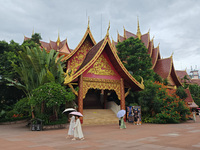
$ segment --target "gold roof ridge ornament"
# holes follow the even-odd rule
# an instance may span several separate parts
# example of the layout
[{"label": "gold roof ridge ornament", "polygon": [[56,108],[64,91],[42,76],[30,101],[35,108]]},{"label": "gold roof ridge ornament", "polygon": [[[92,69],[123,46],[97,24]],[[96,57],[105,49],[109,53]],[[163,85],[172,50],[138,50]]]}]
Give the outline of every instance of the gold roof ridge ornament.
[{"label": "gold roof ridge ornament", "polygon": [[34,28],[33,26],[32,37],[34,34]]},{"label": "gold roof ridge ornament", "polygon": [[157,48],[159,48],[160,43],[159,41]]},{"label": "gold roof ridge ornament", "polygon": [[109,26],[108,27],[106,36],[109,36],[110,22],[109,20]]},{"label": "gold roof ridge ornament", "polygon": [[170,57],[172,58],[174,54],[174,53],[173,51]]},{"label": "gold roof ridge ornament", "polygon": [[137,36],[140,40],[141,38],[141,33],[139,23],[139,18],[137,16]]},{"label": "gold roof ridge ornament", "polygon": [[60,41],[60,35],[58,30],[58,37],[56,42],[58,47],[59,47]]},{"label": "gold roof ridge ornament", "polygon": [[89,29],[90,28],[89,23],[90,25],[90,19],[88,15],[88,24],[87,28]]}]

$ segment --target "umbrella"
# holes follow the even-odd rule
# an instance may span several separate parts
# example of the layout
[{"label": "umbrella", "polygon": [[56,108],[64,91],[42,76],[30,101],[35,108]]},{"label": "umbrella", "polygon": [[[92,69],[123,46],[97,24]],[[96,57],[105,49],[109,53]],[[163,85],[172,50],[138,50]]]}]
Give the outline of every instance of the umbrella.
[{"label": "umbrella", "polygon": [[69,113],[75,111],[77,111],[73,108],[69,108],[65,109],[62,113],[67,113],[68,112]]},{"label": "umbrella", "polygon": [[119,112],[118,110],[117,117],[119,118],[123,117],[126,113],[126,111],[124,110],[120,110]]},{"label": "umbrella", "polygon": [[83,115],[79,112],[72,112],[69,114],[73,115],[80,116],[82,117]]}]

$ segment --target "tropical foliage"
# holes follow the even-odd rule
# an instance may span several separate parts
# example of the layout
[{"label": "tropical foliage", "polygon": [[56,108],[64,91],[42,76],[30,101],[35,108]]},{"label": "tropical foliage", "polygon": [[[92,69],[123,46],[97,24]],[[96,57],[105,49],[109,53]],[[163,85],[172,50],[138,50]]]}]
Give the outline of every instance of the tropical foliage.
[{"label": "tropical foliage", "polygon": [[139,92],[131,92],[126,98],[126,105],[140,105],[142,109],[143,121],[147,122],[162,123],[177,123],[182,120],[186,120],[186,116],[189,112],[189,111],[184,100],[187,96],[183,88],[180,87],[176,90],[171,90],[167,89],[168,81],[167,79],[163,79],[151,69],[152,65],[150,56],[148,55],[148,51],[142,42],[137,38],[132,37],[122,42],[117,45],[118,54],[123,63],[126,68],[138,81],[141,76],[144,80],[145,89]]},{"label": "tropical foliage", "polygon": [[200,106],[200,86],[196,84],[192,84],[194,85],[189,85],[189,89],[191,93],[193,99],[198,106]]},{"label": "tropical foliage", "polygon": [[69,101],[75,100],[75,96],[69,88],[67,90],[62,86],[59,84],[52,82],[51,82],[40,86],[32,91],[33,95],[30,100],[30,102],[32,105],[34,109],[35,115],[36,118],[40,118],[44,120],[46,124],[53,120],[58,120],[59,116],[62,116],[62,111],[64,110],[66,102],[71,102]]},{"label": "tropical foliage", "polygon": [[152,69],[151,70],[152,65],[150,56],[149,56],[147,48],[144,45],[138,38],[136,38],[131,37],[126,40],[117,44],[118,55],[126,68],[137,80],[140,80],[140,76],[141,77],[145,80],[151,79],[152,81],[153,79],[154,73]]}]

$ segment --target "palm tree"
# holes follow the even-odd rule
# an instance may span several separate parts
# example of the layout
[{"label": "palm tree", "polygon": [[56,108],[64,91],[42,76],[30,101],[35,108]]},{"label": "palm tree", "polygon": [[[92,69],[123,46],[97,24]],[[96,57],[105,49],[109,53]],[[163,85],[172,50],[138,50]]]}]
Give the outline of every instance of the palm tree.
[{"label": "palm tree", "polygon": [[[44,83],[53,82],[57,83],[62,84],[64,80],[64,73],[63,69],[64,65],[65,65],[63,61],[61,61],[64,56],[62,56],[59,58],[57,58],[58,54],[55,50],[51,50],[48,54],[44,49],[42,50],[38,47],[31,48],[25,47],[27,48],[23,51],[19,53],[20,60],[19,65],[15,64],[12,64],[14,69],[17,73],[19,75],[20,81],[10,79],[6,79],[10,82],[9,86],[14,86],[18,88],[23,90],[27,97],[30,99],[32,95],[31,94],[32,90],[44,84]],[[34,114],[32,114],[32,117],[34,117]]]}]

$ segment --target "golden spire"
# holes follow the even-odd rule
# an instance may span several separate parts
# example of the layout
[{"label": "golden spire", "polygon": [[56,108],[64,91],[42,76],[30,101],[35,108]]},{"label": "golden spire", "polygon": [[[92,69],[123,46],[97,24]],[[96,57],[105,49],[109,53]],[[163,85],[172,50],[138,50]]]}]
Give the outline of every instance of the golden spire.
[{"label": "golden spire", "polygon": [[159,48],[160,43],[159,41],[157,48],[158,46]]},{"label": "golden spire", "polygon": [[60,36],[58,31],[58,38],[56,42],[57,43],[57,47],[59,47],[60,41]]},{"label": "golden spire", "polygon": [[126,35],[126,31],[124,26],[123,25],[124,33],[124,38],[127,39]]},{"label": "golden spire", "polygon": [[120,42],[119,33],[117,29],[117,42]]},{"label": "golden spire", "polygon": [[140,40],[141,39],[141,35],[139,23],[139,18],[137,16],[137,26],[138,24],[137,31],[137,36]]},{"label": "golden spire", "polygon": [[88,28],[87,26],[88,30],[90,28],[89,23],[90,25],[90,19],[88,15]]},{"label": "golden spire", "polygon": [[109,26],[108,27],[106,36],[109,36],[110,22],[109,20]]},{"label": "golden spire", "polygon": [[172,58],[174,53],[175,52],[172,52],[171,57]]},{"label": "golden spire", "polygon": [[34,26],[33,28],[32,35],[34,35]]}]

